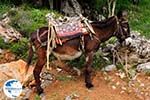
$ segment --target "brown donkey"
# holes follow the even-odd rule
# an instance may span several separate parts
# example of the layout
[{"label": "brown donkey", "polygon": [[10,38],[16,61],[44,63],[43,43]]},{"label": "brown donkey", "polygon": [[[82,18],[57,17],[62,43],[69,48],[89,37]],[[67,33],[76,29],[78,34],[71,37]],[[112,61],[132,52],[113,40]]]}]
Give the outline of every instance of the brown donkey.
[{"label": "brown donkey", "polygon": [[[86,58],[85,65],[85,84],[87,88],[89,88],[93,87],[92,81],[91,78],[92,66],[92,62],[94,54],[98,49],[101,42],[103,42],[107,40],[113,36],[116,36],[119,41],[120,42],[124,41],[124,39],[130,36],[130,33],[128,21],[122,13],[121,13],[117,15],[119,16],[114,16],[107,19],[103,21],[97,22],[92,22],[91,24],[96,34],[93,35],[93,39],[91,39],[90,35],[84,35],[84,39],[82,39],[79,37],[74,38],[63,43],[63,45],[57,45],[57,47],[52,50],[52,54],[57,58],[63,60],[72,60],[81,56],[82,53],[84,52]],[[28,66],[31,62],[31,61],[33,54],[33,49],[32,47],[34,46],[36,54],[37,54],[38,58],[36,65],[33,72],[36,84],[37,93],[40,94],[44,91],[43,90],[40,85],[41,85],[40,76],[41,71],[43,67],[46,62],[46,55],[47,45],[42,45],[42,43],[47,41],[48,27],[43,27],[38,30],[39,34],[40,37],[37,37],[37,33],[36,31],[31,34],[30,47],[28,61]],[[84,51],[83,48],[79,49],[83,43],[81,45],[81,40],[84,41]],[[41,35],[42,33],[42,36],[40,36]],[[44,35],[43,33],[44,31]]]}]

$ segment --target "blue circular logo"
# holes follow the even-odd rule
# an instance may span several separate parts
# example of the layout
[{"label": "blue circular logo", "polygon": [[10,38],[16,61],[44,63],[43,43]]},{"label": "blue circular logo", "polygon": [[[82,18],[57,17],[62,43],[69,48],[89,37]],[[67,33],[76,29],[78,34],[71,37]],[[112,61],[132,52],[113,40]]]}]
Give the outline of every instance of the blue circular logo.
[{"label": "blue circular logo", "polygon": [[20,96],[20,95],[22,91],[22,85],[18,80],[14,79],[11,79],[9,80],[4,83],[3,90],[6,96],[8,96],[10,98],[15,98],[19,96]]}]

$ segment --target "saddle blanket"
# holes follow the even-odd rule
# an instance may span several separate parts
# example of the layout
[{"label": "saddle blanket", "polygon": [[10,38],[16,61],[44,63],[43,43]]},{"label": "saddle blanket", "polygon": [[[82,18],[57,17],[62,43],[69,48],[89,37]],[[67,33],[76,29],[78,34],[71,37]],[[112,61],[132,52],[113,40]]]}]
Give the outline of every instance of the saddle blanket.
[{"label": "saddle blanket", "polygon": [[77,22],[66,23],[59,26],[55,26],[56,32],[58,37],[61,38],[71,37],[75,37],[83,34],[82,29],[82,25],[80,21],[75,21]]}]

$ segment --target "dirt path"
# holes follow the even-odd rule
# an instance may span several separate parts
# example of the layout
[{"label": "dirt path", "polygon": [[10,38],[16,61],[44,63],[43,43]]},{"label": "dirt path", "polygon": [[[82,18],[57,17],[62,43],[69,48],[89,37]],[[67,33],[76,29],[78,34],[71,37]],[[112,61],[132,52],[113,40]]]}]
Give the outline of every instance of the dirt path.
[{"label": "dirt path", "polygon": [[[95,77],[93,81],[93,82],[95,86],[94,88],[90,90],[86,89],[84,85],[84,81],[82,77],[70,79],[64,78],[57,80],[52,84],[45,89],[46,100],[66,100],[64,99],[68,97],[68,98],[71,97],[72,99],[65,99],[67,100],[141,100],[135,97],[134,93],[125,93],[127,92],[121,93],[121,89],[113,89],[109,83],[105,79],[104,81],[104,77],[102,73],[103,72],[98,72]],[[35,95],[36,94],[32,94],[31,98],[29,99],[34,100],[36,98]]]},{"label": "dirt path", "polygon": [[[105,73],[101,71],[97,71],[93,80],[94,88],[89,90],[85,87],[84,83],[84,79],[83,76],[72,75],[72,77],[68,72],[63,70],[60,72],[54,68],[54,69],[49,72],[53,75],[54,75],[54,81],[48,86],[44,89],[45,97],[46,99],[43,100],[150,100],[150,76],[147,76],[140,74],[137,78],[138,81],[136,81],[129,87],[126,80],[122,79],[117,75],[120,72],[118,71],[112,71],[108,73]],[[32,92],[30,96],[29,100],[40,100],[38,96],[33,92]],[[61,66],[66,67],[66,65],[61,64]]]}]

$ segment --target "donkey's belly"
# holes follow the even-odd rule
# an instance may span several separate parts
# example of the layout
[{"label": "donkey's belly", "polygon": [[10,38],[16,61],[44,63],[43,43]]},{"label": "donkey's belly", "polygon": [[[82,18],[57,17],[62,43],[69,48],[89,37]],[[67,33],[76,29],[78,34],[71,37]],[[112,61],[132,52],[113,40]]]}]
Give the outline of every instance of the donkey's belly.
[{"label": "donkey's belly", "polygon": [[81,56],[82,52],[83,51],[79,51],[72,53],[74,54],[68,55],[70,54],[62,54],[52,51],[54,52],[52,52],[55,57],[59,60],[73,60]]}]

